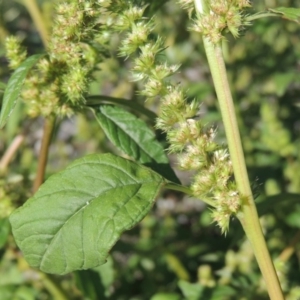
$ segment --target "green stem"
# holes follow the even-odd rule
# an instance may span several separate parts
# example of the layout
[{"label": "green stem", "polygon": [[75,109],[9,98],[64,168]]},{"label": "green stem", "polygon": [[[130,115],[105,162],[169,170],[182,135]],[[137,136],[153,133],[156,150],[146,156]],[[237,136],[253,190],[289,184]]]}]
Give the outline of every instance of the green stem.
[{"label": "green stem", "polygon": [[39,32],[44,45],[45,46],[47,46],[48,40],[48,32],[39,9],[35,0],[23,0],[23,2],[31,16]]},{"label": "green stem", "polygon": [[[167,189],[183,192],[184,193],[191,196],[195,196],[194,195],[190,188],[188,187],[177,184],[171,183],[169,183],[164,186]],[[201,200],[207,204],[211,206],[215,207],[215,202],[210,199],[211,198],[206,198],[204,194],[200,199]]]},{"label": "green stem", "polygon": [[300,240],[300,230],[298,230],[296,234],[293,238],[289,244],[282,252],[277,259],[279,261],[285,264],[292,255],[295,251],[296,247]]},{"label": "green stem", "polygon": [[55,122],[55,116],[51,115],[45,119],[44,127],[44,131],[42,140],[40,152],[39,156],[37,173],[34,184],[33,189],[34,192],[36,192],[44,180],[46,166],[47,164],[48,155],[50,143],[53,131]]},{"label": "green stem", "polygon": [[139,104],[135,101],[127,100],[129,99],[117,98],[108,96],[100,95],[93,95],[88,97],[87,98],[87,103],[86,105],[91,107],[98,106],[105,103],[111,104],[111,103],[127,107],[135,111],[137,111],[143,114],[149,118],[149,119],[154,120],[158,117],[155,113]]},{"label": "green stem", "polygon": [[[253,197],[249,181],[241,140],[233,101],[228,79],[221,46],[220,42],[215,45],[206,37],[203,37],[204,46],[208,61],[214,84],[220,108],[225,130],[236,183],[242,200],[241,209],[237,216],[241,223],[246,235],[252,246],[256,259],[265,281],[269,295],[271,300],[284,300],[283,295],[279,281],[265,241]],[[202,13],[207,9],[205,0],[195,0],[195,5],[200,18]]]},{"label": "green stem", "polygon": [[245,21],[250,22],[257,19],[268,17],[280,17],[280,15],[275,13],[265,12],[259,12],[261,13],[257,13],[249,16],[245,18]]},{"label": "green stem", "polygon": [[272,300],[284,300],[279,281],[272,261],[270,257],[259,220],[251,189],[246,168],[243,150],[237,122],[235,112],[233,101],[229,85],[224,61],[222,52],[221,45],[213,45],[209,39],[204,37],[203,40],[206,53],[214,84],[218,99],[227,138],[230,155],[239,192],[242,197],[243,201],[240,212],[237,217],[238,217],[248,238],[252,245],[254,253],[263,276],[266,283],[269,295]]},{"label": "green stem", "polygon": [[50,294],[52,295],[53,299],[60,300],[66,300],[70,299],[68,297],[58,284],[53,280],[52,276],[41,272],[39,272],[40,277],[43,284]]},{"label": "green stem", "polygon": [[164,186],[167,189],[178,191],[182,192],[188,195],[192,196],[193,194],[190,188],[185,186],[180,185],[171,183],[169,183]]}]

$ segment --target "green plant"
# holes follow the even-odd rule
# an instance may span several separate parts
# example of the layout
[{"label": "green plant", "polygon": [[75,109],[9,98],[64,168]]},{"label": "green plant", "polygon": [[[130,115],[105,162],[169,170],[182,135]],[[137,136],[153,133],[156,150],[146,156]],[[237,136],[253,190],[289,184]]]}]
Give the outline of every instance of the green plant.
[{"label": "green plant", "polygon": [[[1,126],[7,120],[20,93],[23,100],[27,103],[28,114],[33,117],[41,115],[45,117],[45,127],[34,190],[38,190],[33,197],[11,215],[10,220],[16,241],[30,265],[48,273],[63,274],[76,270],[93,268],[105,263],[108,253],[124,231],[129,229],[142,220],[150,210],[159,192],[164,188],[183,192],[201,199],[211,207],[211,216],[224,234],[228,232],[230,219],[234,216],[239,219],[246,234],[251,243],[266,284],[271,299],[283,299],[281,289],[263,237],[250,186],[235,113],[223,58],[221,44],[227,31],[238,37],[240,31],[256,18],[266,16],[262,13],[248,16],[243,12],[249,5],[248,1],[216,1],[210,4],[200,1],[179,1],[194,19],[191,29],[202,34],[204,45],[217,94],[225,128],[229,150],[215,141],[216,131],[213,127],[206,126],[198,116],[199,104],[196,100],[190,101],[186,92],[181,86],[172,82],[171,76],[177,72],[179,66],[168,64],[163,55],[165,47],[163,38],[155,35],[155,17],[151,15],[156,5],[146,7],[145,3],[121,1],[70,1],[56,6],[57,15],[52,35],[45,39],[47,55],[34,55],[25,60],[25,53],[15,38],[9,38],[6,43],[7,54],[11,67],[16,69],[6,87],[0,119]],[[99,63],[107,59],[110,48],[109,42],[118,33],[122,36],[118,52],[120,57],[132,57],[132,81],[142,81],[143,87],[138,94],[150,102],[159,101],[159,111],[155,127],[163,132],[169,145],[168,151],[177,155],[179,168],[194,171],[191,187],[182,186],[170,166],[163,148],[145,122],[122,108],[128,108],[153,120],[154,114],[136,102],[112,97],[89,95],[88,88]],[[95,154],[78,159],[64,170],[52,176],[38,189],[43,181],[49,145],[56,119],[87,111],[91,109],[106,135],[130,160],[110,154]],[[299,9],[271,9],[267,16],[280,15],[298,21]],[[185,291],[189,289],[181,282],[181,289]],[[197,285],[195,293],[203,293]],[[167,257],[172,262],[172,256]]]}]

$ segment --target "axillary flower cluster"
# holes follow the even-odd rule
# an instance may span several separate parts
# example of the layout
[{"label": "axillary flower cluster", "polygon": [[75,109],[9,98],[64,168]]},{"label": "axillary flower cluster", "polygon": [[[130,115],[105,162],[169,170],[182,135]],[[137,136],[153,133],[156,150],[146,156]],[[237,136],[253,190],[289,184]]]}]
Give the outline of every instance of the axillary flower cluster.
[{"label": "axillary flower cluster", "polygon": [[[31,71],[27,78],[22,91],[21,98],[27,105],[28,114],[33,117],[41,115],[48,116],[51,114],[60,115],[70,115],[78,108],[85,103],[85,96],[88,90],[88,86],[92,78],[92,72],[96,69],[97,65],[104,57],[106,43],[108,40],[104,32],[100,29],[103,18],[105,7],[101,5],[96,1],[70,0],[56,4],[55,11],[56,14],[52,25],[52,31],[46,49],[48,55],[41,59]],[[13,70],[18,67],[26,57],[26,50],[21,47],[19,41],[14,37],[9,37],[6,41],[6,53],[10,62],[10,66]]]},{"label": "axillary flower cluster", "polygon": [[[218,225],[223,233],[227,232],[229,225],[230,217],[239,211],[242,200],[233,177],[233,170],[227,149],[214,141],[216,133],[215,129],[204,126],[197,116],[199,104],[196,100],[188,101],[185,91],[178,85],[173,85],[169,78],[178,70],[179,65],[169,65],[163,58],[162,53],[165,47],[163,39],[159,37],[153,38],[153,31],[155,24],[155,18],[148,19],[144,17],[145,7],[136,6],[130,1],[119,1],[119,7],[113,4],[108,7],[114,17],[114,21],[110,26],[113,30],[125,32],[119,52],[120,56],[127,57],[135,53],[133,72],[133,80],[143,80],[144,88],[141,93],[146,99],[159,98],[160,102],[160,109],[159,116],[156,122],[156,127],[166,132],[169,145],[169,152],[178,154],[178,164],[180,169],[196,171],[192,181],[191,188],[193,195],[203,200],[211,206],[212,218]],[[239,28],[242,24],[242,16],[239,12],[241,8],[249,5],[247,1],[214,0],[216,1],[207,1],[208,7],[202,14],[195,18],[192,29],[200,32],[216,43],[221,39],[223,32],[227,27],[236,37]],[[195,7],[194,1],[179,1],[189,12],[192,17]],[[216,26],[216,19],[218,27],[212,31],[210,27]],[[223,20],[222,26],[218,24]]]},{"label": "axillary flower cluster", "polygon": [[250,24],[245,21],[245,17],[242,13],[243,9],[251,6],[248,0],[178,0],[179,3],[183,8],[188,10],[190,16],[192,16],[195,9],[197,10],[197,14],[195,18],[193,18],[193,24],[190,29],[190,30],[198,32],[209,39],[213,43],[218,43],[223,37],[225,31],[229,31],[236,39],[239,35],[240,29]]}]

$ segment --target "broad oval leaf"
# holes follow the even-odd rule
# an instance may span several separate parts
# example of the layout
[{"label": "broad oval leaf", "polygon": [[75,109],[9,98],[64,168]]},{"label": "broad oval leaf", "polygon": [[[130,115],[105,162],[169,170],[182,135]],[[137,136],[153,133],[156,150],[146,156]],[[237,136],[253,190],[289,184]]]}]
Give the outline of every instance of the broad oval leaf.
[{"label": "broad oval leaf", "polygon": [[0,129],[4,126],[8,118],[12,112],[18,98],[24,82],[27,75],[29,71],[33,66],[41,57],[46,54],[37,54],[27,58],[14,72],[11,76],[7,84],[3,97],[2,107],[0,115]]},{"label": "broad oval leaf", "polygon": [[43,272],[58,274],[63,274],[76,270],[92,268],[105,263],[108,253],[120,236],[122,232],[131,228],[145,216],[151,208],[160,190],[165,183],[162,176],[147,168],[129,160],[109,154],[93,154],[77,160],[63,171],[52,176],[43,184],[36,194],[10,216],[13,234],[17,244],[23,252],[26,259],[31,266],[40,268]]},{"label": "broad oval leaf", "polygon": [[170,166],[169,161],[161,144],[157,141],[153,132],[143,120],[139,119],[132,114],[118,107],[109,105],[104,105],[99,107],[99,111],[96,112],[96,117],[100,125],[109,139],[116,147],[135,160],[151,168],[169,180],[178,183],[180,183],[174,172]]}]

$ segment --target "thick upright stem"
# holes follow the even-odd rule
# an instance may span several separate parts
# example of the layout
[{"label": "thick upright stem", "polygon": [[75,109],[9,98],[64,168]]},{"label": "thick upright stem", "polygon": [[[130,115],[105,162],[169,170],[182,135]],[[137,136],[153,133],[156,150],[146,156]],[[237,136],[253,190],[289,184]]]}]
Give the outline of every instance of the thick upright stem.
[{"label": "thick upright stem", "polygon": [[238,126],[235,113],[233,101],[227,77],[226,69],[220,45],[213,45],[211,41],[204,37],[203,39],[206,53],[208,60],[219,103],[226,134],[230,155],[239,192],[244,200],[241,207],[241,212],[237,215],[240,221],[246,234],[252,245],[254,253],[263,276],[266,283],[269,295],[272,300],[284,300],[279,281],[264,238],[259,220],[250,185],[247,172]]},{"label": "thick upright stem", "polygon": [[38,163],[37,175],[36,176],[33,189],[35,193],[43,182],[44,180],[45,171],[47,162],[50,143],[54,127],[55,121],[55,116],[52,115],[45,119],[44,127],[44,131],[41,145],[39,158]]},{"label": "thick upright stem", "polygon": [[225,64],[223,58],[222,50],[220,45],[213,45],[208,39],[204,38],[204,44],[214,84],[218,99],[226,134],[232,163],[237,184],[242,194],[248,198],[252,198],[252,193],[249,181],[241,142],[235,110],[226,72]]}]

